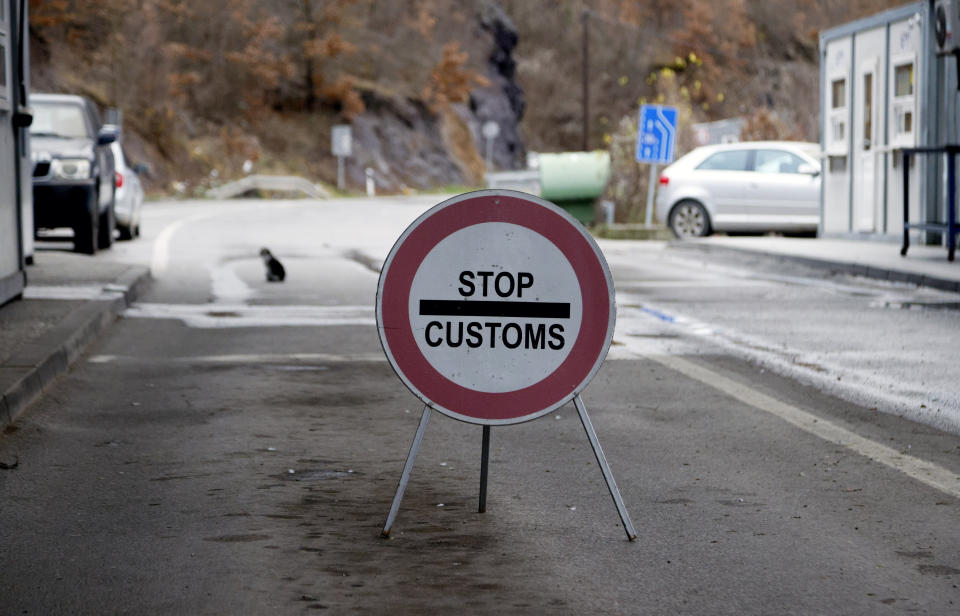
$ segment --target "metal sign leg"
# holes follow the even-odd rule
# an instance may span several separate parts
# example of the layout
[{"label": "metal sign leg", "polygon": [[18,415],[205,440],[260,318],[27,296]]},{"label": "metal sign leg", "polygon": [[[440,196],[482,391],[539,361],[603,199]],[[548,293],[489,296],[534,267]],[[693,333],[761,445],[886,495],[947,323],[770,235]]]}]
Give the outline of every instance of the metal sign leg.
[{"label": "metal sign leg", "polygon": [[479,503],[478,513],[485,513],[486,507],[488,469],[489,457],[490,433],[490,426],[484,424],[483,428],[482,439],[481,466]]},{"label": "metal sign leg", "polygon": [[429,406],[425,406],[423,410],[419,424],[406,460],[396,492],[384,527],[381,534],[382,537],[388,538],[392,526],[396,518],[409,478],[427,426],[431,415],[431,410]]},{"label": "metal sign leg", "polygon": [[633,526],[611,471],[604,455],[586,408],[580,396],[576,395],[573,400],[593,450],[619,514],[629,541],[633,541],[637,538],[637,534]]}]

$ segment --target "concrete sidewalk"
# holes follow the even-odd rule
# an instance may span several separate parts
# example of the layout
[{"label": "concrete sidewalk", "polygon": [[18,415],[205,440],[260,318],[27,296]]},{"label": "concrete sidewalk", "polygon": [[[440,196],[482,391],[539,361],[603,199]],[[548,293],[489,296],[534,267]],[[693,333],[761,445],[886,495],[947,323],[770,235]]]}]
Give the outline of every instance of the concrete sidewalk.
[{"label": "concrete sidewalk", "polygon": [[131,303],[149,279],[148,268],[109,261],[109,252],[94,257],[60,251],[37,251],[35,264],[27,267],[27,286],[21,299],[10,302],[0,307],[0,426],[5,427],[14,421],[51,381],[66,370],[83,349],[116,319],[121,311]]},{"label": "concrete sidewalk", "polygon": [[906,283],[960,293],[960,261],[948,262],[946,248],[939,246],[911,245],[905,258],[900,256],[900,244],[872,241],[833,239],[771,237],[733,237],[718,236],[694,240],[674,241],[669,245],[672,250],[693,251],[705,254],[733,254],[763,256],[773,259],[786,260],[821,269],[878,279]]}]

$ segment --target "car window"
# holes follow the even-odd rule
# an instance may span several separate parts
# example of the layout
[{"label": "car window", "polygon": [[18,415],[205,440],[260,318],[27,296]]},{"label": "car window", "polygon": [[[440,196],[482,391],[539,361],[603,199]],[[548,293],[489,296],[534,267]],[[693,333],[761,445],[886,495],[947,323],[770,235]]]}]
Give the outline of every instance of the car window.
[{"label": "car window", "polygon": [[731,150],[716,153],[710,156],[697,166],[697,169],[704,170],[716,170],[745,171],[748,167],[748,157],[750,152],[747,150]]},{"label": "car window", "polygon": [[807,161],[792,153],[781,150],[759,150],[756,152],[755,167],[755,171],[762,173],[799,173],[799,167]]},{"label": "car window", "polygon": [[30,130],[31,134],[41,136],[56,136],[70,138],[85,138],[89,137],[87,125],[83,110],[79,105],[54,103],[32,103],[34,117]]}]

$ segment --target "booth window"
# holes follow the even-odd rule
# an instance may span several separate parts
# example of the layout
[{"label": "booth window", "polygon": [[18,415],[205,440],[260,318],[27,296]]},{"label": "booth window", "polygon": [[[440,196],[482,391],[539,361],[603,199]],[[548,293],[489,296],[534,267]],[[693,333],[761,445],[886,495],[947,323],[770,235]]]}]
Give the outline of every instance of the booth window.
[{"label": "booth window", "polygon": [[846,148],[847,94],[846,82],[846,78],[838,78],[831,81],[830,118],[830,132],[829,139],[832,150],[846,153]]},{"label": "booth window", "polygon": [[893,101],[894,127],[894,140],[896,144],[910,146],[914,145],[914,119],[915,110],[914,83],[914,61],[910,61],[894,65],[894,94]]},{"label": "booth window", "polygon": [[831,108],[834,109],[846,108],[846,94],[845,79],[837,79],[832,82],[832,93]]},{"label": "booth window", "polygon": [[2,20],[3,15],[0,13],[0,110],[9,110],[11,106],[10,95],[9,76],[7,64],[9,57],[8,49],[9,45],[8,38],[4,22]]},{"label": "booth window", "polygon": [[870,150],[872,146],[873,91],[873,73],[864,73],[863,94],[864,98],[863,109],[863,150]]}]

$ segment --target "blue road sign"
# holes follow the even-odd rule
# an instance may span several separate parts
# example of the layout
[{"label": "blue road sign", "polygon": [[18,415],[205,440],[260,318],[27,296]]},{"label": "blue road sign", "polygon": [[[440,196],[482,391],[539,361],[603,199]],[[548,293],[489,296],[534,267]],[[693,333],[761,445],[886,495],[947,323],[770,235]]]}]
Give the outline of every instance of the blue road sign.
[{"label": "blue road sign", "polygon": [[678,115],[678,110],[674,107],[655,105],[642,105],[640,109],[638,139],[636,153],[636,160],[642,163],[665,164],[673,161],[676,142]]}]

